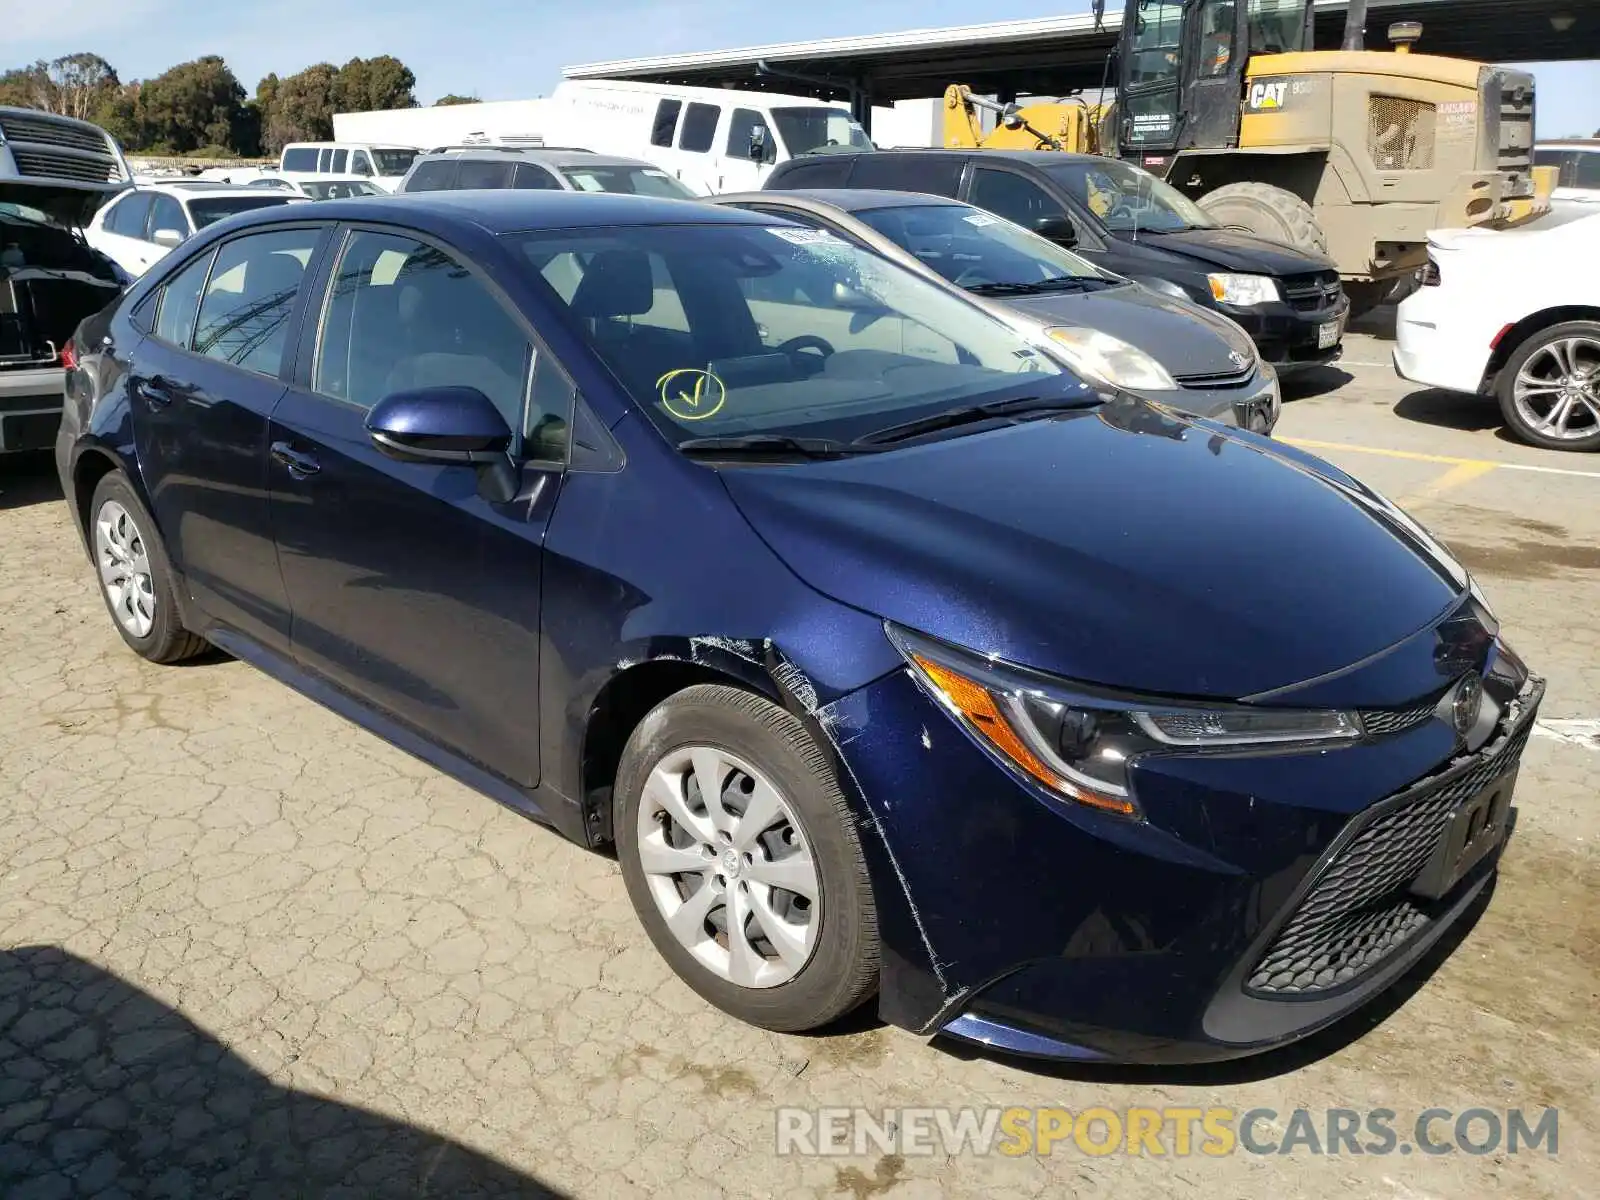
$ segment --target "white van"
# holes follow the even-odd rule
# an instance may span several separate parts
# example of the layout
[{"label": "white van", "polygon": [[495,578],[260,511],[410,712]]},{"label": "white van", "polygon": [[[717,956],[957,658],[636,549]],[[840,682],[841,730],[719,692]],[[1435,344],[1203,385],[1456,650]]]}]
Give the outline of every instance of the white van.
[{"label": "white van", "polygon": [[313,181],[320,175],[358,176],[393,194],[420,151],[419,147],[365,143],[329,142],[288,143],[281,152],[277,173],[297,182]]},{"label": "white van", "polygon": [[563,80],[552,94],[547,141],[652,162],[681,180],[690,190],[703,195],[758,189],[776,163],[827,147],[873,149],[870,139],[846,107],[809,98],[771,93],[608,80]]}]

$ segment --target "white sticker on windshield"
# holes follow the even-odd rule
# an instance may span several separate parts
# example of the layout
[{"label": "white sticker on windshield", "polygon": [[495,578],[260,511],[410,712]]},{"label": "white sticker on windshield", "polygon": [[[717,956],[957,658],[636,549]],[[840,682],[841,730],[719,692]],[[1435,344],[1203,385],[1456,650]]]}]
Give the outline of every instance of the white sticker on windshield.
[{"label": "white sticker on windshield", "polygon": [[980,227],[986,226],[998,223],[998,218],[982,213],[973,213],[963,218],[964,221],[975,226]]},{"label": "white sticker on windshield", "polygon": [[769,232],[782,239],[796,245],[841,244],[843,240],[828,231],[817,229],[784,228],[770,227]]}]

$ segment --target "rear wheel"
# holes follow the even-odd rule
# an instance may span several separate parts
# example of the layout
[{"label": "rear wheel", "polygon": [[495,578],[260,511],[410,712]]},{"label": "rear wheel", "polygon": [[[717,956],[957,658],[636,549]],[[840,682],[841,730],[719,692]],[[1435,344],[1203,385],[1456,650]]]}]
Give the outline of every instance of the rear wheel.
[{"label": "rear wheel", "polygon": [[876,987],[879,945],[869,877],[850,811],[826,760],[797,718],[760,697],[725,685],[697,685],[667,699],[642,720],[624,751],[615,786],[614,821],[619,860],[631,901],[655,946],[680,977],[711,1003],[740,1019],[769,1029],[794,1032],[822,1027],[858,1006]]},{"label": "rear wheel", "polygon": [[104,598],[120,636],[135,652],[155,663],[173,663],[199,654],[208,643],[182,626],[174,589],[175,576],[155,524],[124,475],[114,470],[99,481],[90,504],[89,538]]},{"label": "rear wheel", "polygon": [[1242,182],[1223,186],[1199,198],[1198,204],[1217,224],[1251,233],[1316,255],[1327,255],[1327,239],[1310,205],[1293,193],[1273,185],[1256,182]]},{"label": "rear wheel", "polygon": [[1502,412],[1509,428],[1520,438],[1540,447],[1576,451],[1600,451],[1600,322],[1575,321],[1541,330],[1518,347],[1498,376],[1497,390]]}]

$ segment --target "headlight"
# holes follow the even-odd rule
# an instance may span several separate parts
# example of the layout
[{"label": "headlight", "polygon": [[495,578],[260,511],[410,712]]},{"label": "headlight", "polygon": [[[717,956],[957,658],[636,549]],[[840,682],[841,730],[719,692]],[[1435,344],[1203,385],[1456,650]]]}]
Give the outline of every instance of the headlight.
[{"label": "headlight", "polygon": [[1060,326],[1044,330],[1052,342],[1066,352],[1065,356],[1077,371],[1104,384],[1131,390],[1174,390],[1179,386],[1170,374],[1148,354],[1117,338],[1097,330],[1082,327]]},{"label": "headlight", "polygon": [[1127,816],[1140,814],[1130,783],[1129,765],[1139,756],[1213,749],[1327,745],[1360,739],[1363,730],[1356,714],[1338,711],[1257,709],[1238,705],[1176,705],[1143,697],[1117,696],[1011,666],[995,663],[892,625],[886,629],[922,686],[1009,769],[1075,803]]},{"label": "headlight", "polygon": [[1213,297],[1217,302],[1244,307],[1255,306],[1276,302],[1281,298],[1277,283],[1270,277],[1255,275],[1229,274],[1209,274],[1208,279]]}]

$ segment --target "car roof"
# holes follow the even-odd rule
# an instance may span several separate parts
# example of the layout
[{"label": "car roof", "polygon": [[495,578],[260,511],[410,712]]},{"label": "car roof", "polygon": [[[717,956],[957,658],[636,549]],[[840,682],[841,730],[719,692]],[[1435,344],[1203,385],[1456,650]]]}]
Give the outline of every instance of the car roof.
[{"label": "car roof", "polygon": [[[536,230],[679,225],[772,225],[782,218],[703,203],[697,199],[668,199],[619,194],[560,190],[493,189],[489,190],[447,190],[319,201],[313,207],[315,221],[370,221],[407,224],[406,217],[414,215],[418,228],[440,225],[474,226],[492,235]],[[299,223],[308,219],[302,211],[289,216],[279,208],[268,208],[237,216],[228,224],[231,229],[282,222]]]},{"label": "car roof", "polygon": [[982,161],[1003,159],[1043,166],[1051,163],[1103,161],[1100,157],[1063,151],[1010,149],[944,148],[921,148],[912,147],[897,149],[847,150],[830,149],[825,152],[802,155],[789,161],[793,163],[810,162],[823,157],[888,156],[930,156],[979,155]]},{"label": "car roof", "polygon": [[170,194],[182,199],[196,199],[239,196],[260,196],[263,189],[241,184],[230,184],[198,180],[143,182],[134,185],[133,191]]},{"label": "car roof", "polygon": [[744,193],[716,199],[739,203],[759,203],[780,204],[797,199],[830,206],[846,212],[856,212],[886,208],[943,206],[968,208],[972,206],[947,197],[923,193],[874,189],[806,189],[802,188]]},{"label": "car roof", "polygon": [[504,146],[472,146],[468,147],[452,147],[419,155],[416,162],[421,163],[429,160],[475,158],[490,160],[509,158],[515,161],[527,161],[558,168],[583,166],[655,168],[655,164],[634,158],[596,154],[587,150]]}]

